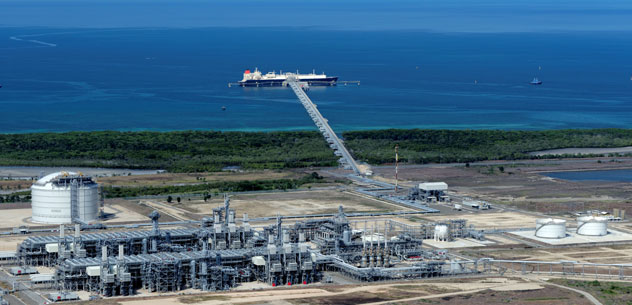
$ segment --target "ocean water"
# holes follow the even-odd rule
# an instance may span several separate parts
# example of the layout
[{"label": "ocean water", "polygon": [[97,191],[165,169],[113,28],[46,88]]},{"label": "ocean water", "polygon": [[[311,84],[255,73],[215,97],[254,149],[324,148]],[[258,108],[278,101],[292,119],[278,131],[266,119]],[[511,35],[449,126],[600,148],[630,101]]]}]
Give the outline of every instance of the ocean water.
[{"label": "ocean water", "polygon": [[586,171],[553,172],[543,173],[545,175],[554,178],[567,180],[574,181],[603,181],[626,182],[632,182],[632,170],[627,169],[625,170],[608,170]]},{"label": "ocean water", "polygon": [[[168,1],[138,1],[109,3],[65,1],[55,7],[47,2],[10,0],[0,3],[0,111],[0,133],[87,130],[315,130],[312,122],[289,88],[229,88],[226,83],[239,81],[245,69],[321,72],[338,76],[342,80],[360,80],[361,86],[313,87],[308,93],[335,130],[398,128],[498,129],[534,130],[571,128],[632,127],[632,4],[622,1],[576,2],[571,10],[563,4],[553,5],[543,1],[516,1],[513,7],[498,1],[487,1],[481,9],[455,0],[434,6],[425,1],[401,1],[394,7],[373,0],[362,6],[356,1],[329,7],[309,1],[300,4],[271,1],[279,6],[270,9],[258,1],[242,7],[219,1],[204,11],[202,2],[190,1],[179,7]],[[536,75],[544,82],[540,87],[527,84]],[[161,9],[142,13],[148,4]]]}]

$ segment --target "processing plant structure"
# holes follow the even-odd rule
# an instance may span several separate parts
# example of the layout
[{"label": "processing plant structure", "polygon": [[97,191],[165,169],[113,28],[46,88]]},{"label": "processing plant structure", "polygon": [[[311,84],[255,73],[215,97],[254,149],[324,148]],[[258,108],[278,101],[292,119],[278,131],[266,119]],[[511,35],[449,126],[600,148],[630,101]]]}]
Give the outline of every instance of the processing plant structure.
[{"label": "processing plant structure", "polygon": [[[16,253],[17,264],[23,268],[31,266],[47,266],[56,269],[50,283],[58,292],[87,291],[104,296],[133,295],[139,290],[154,292],[170,292],[193,288],[204,291],[228,290],[244,282],[258,281],[275,286],[313,283],[321,280],[325,271],[337,271],[346,276],[364,281],[430,277],[477,272],[476,261],[457,261],[444,252],[422,249],[423,239],[433,238],[435,225],[412,226],[387,219],[349,221],[341,205],[335,217],[306,220],[284,225],[281,216],[273,224],[254,229],[245,213],[238,223],[234,210],[230,208],[230,201],[227,196],[223,207],[214,208],[212,216],[204,218],[197,227],[182,229],[161,229],[158,220],[160,216],[155,210],[149,216],[152,221],[151,230],[81,233],[81,226],[77,223],[71,235],[62,224],[58,235],[32,236],[20,243]],[[463,219],[444,223],[446,239],[469,234]]]}]

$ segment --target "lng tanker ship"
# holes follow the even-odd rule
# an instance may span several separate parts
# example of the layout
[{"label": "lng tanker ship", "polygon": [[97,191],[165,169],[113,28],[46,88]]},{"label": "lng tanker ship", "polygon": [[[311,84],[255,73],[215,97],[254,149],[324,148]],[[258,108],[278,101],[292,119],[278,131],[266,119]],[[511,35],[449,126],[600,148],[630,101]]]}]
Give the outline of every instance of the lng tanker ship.
[{"label": "lng tanker ship", "polygon": [[242,80],[238,82],[240,86],[244,87],[249,86],[261,87],[266,86],[285,86],[287,85],[286,81],[289,75],[295,77],[298,81],[307,83],[310,85],[335,86],[339,77],[329,76],[322,74],[316,74],[314,72],[307,74],[291,73],[282,73],[268,72],[267,74],[263,74],[256,68],[253,73],[249,70],[245,70]]}]

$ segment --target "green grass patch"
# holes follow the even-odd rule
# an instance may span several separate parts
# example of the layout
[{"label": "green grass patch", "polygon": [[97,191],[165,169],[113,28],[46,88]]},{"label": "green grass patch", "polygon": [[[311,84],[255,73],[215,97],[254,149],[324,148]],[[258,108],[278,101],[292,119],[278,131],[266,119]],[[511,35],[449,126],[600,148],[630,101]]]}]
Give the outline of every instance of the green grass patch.
[{"label": "green grass patch", "polygon": [[563,279],[552,279],[551,282],[585,291],[597,298],[605,305],[624,304],[632,304],[632,283],[626,282],[610,282],[593,280],[595,281],[583,281]]}]

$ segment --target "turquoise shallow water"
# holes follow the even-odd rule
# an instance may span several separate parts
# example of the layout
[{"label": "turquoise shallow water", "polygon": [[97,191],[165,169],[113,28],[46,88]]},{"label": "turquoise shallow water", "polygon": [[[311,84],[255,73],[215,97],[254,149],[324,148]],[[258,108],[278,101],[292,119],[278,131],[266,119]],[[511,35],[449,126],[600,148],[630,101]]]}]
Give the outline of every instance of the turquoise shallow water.
[{"label": "turquoise shallow water", "polygon": [[632,170],[627,169],[623,170],[609,170],[587,171],[576,171],[560,172],[556,172],[542,173],[545,175],[554,178],[575,181],[604,181],[627,182],[632,182]]},{"label": "turquoise shallow water", "polygon": [[[452,10],[460,1],[447,1],[444,6],[432,7],[433,16],[446,16],[434,23],[411,13],[430,14],[426,2],[402,1],[387,10],[377,2],[358,10],[354,4],[316,10],[324,19],[308,17],[300,9],[304,4],[266,11],[270,27],[260,25],[266,18],[252,17],[265,8],[258,6],[242,10],[228,5],[221,6],[225,16],[244,14],[241,26],[234,18],[195,19],[194,7],[179,6],[173,10],[190,10],[165,19],[166,28],[144,27],[160,21],[160,10],[135,19],[122,13],[119,19],[87,18],[96,12],[93,8],[67,4],[55,15],[45,15],[18,1],[6,1],[0,12],[0,60],[0,133],[84,130],[180,130],[185,129],[254,130],[295,130],[316,129],[290,90],[286,88],[228,88],[226,83],[240,80],[244,69],[320,71],[339,76],[341,80],[361,80],[361,86],[340,86],[332,88],[312,88],[309,94],[335,130],[399,128],[497,129],[630,128],[632,123],[632,45],[629,19],[632,15],[632,3],[608,0],[597,9],[580,0],[573,8],[545,4],[529,6],[534,1],[517,1],[515,8],[496,1],[487,1],[484,10],[467,6],[462,10]],[[85,13],[74,19],[62,19],[63,14],[81,9]],[[545,83],[534,87],[527,83],[536,75]],[[528,20],[548,21],[529,27]],[[336,14],[354,11],[342,20]],[[106,11],[121,7],[115,5],[101,8]],[[129,11],[141,8],[130,4]],[[218,10],[207,10],[212,17]]]}]

